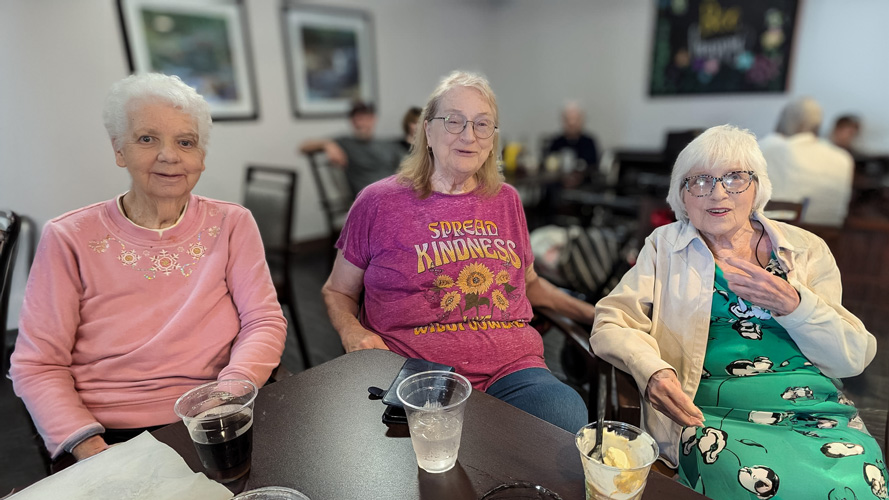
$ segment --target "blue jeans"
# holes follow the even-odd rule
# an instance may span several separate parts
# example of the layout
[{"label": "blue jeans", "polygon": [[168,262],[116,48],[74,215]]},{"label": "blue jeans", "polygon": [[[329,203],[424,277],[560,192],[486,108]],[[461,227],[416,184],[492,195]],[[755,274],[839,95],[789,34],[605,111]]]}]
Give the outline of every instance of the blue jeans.
[{"label": "blue jeans", "polygon": [[510,374],[501,378],[489,387],[486,393],[574,434],[588,422],[588,411],[582,398],[575,390],[557,379],[550,371],[542,368],[528,368]]}]

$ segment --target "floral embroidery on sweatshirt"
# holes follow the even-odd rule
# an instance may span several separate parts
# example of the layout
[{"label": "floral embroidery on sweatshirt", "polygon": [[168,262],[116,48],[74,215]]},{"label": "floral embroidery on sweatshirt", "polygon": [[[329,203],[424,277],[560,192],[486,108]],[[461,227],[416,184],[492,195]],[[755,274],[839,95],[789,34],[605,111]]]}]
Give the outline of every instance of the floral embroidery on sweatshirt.
[{"label": "floral embroidery on sweatshirt", "polygon": [[[149,280],[157,278],[159,274],[169,276],[177,272],[187,278],[196,268],[197,263],[205,256],[208,250],[202,242],[203,234],[216,238],[221,232],[220,226],[227,216],[224,211],[219,225],[214,225],[200,231],[197,235],[195,241],[186,246],[178,246],[174,252],[164,249],[158,251],[144,250],[139,254],[134,248],[128,248],[127,243],[111,235],[106,235],[103,239],[89,241],[89,246],[95,253],[102,254],[110,250],[112,241],[116,243],[122,248],[116,258],[123,265],[137,271],[142,272],[144,277]],[[209,215],[216,215],[220,212],[216,209],[212,209]]]}]

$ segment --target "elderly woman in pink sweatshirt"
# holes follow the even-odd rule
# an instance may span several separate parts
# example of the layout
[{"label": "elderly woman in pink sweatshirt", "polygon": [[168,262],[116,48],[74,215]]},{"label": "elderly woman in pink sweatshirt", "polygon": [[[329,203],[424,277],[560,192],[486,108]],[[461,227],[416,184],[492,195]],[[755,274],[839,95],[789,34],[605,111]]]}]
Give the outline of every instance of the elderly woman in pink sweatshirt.
[{"label": "elderly woman in pink sweatshirt", "polygon": [[119,168],[126,168],[133,180],[129,192],[65,214],[46,224],[29,280],[20,316],[20,328],[10,371],[16,393],[23,399],[53,459],[68,453],[81,460],[146,430],[178,420],[172,409],[177,398],[192,387],[217,379],[247,379],[261,386],[279,363],[286,337],[286,325],[271,280],[257,226],[249,212],[240,206],[191,194],[203,170],[211,120],[207,102],[178,78],[157,74],[130,76],[114,84],[105,103],[104,120]]}]

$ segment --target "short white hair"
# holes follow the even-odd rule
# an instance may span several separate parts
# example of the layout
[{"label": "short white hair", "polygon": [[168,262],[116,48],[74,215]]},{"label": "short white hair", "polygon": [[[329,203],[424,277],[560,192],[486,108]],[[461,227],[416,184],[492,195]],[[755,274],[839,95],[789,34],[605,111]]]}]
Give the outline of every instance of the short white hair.
[{"label": "short white hair", "polygon": [[562,107],[561,112],[563,117],[567,112],[578,112],[583,116],[585,113],[579,101],[573,100],[570,101],[566,101]]},{"label": "short white hair", "polygon": [[689,143],[679,154],[672,169],[670,185],[667,200],[678,220],[686,222],[689,220],[682,193],[685,188],[685,179],[691,170],[699,168],[706,172],[714,172],[728,167],[738,170],[753,171],[755,178],[753,187],[756,191],[753,206],[753,212],[760,212],[772,196],[772,186],[767,171],[767,164],[757,143],[755,135],[748,130],[726,124],[709,128]]},{"label": "short white hair", "polygon": [[790,102],[783,108],[776,126],[776,132],[785,136],[791,136],[805,132],[809,132],[817,135],[823,119],[823,112],[821,107],[817,101],[810,97],[803,97]]},{"label": "short white hair", "polygon": [[122,142],[129,130],[129,113],[133,112],[137,106],[149,102],[159,102],[166,103],[187,114],[193,118],[198,134],[198,147],[206,153],[209,140],[209,133],[212,123],[209,105],[203,97],[193,88],[184,83],[178,76],[170,76],[158,73],[148,73],[129,76],[113,84],[106,99],[103,111],[103,119],[105,127],[111,139],[115,152],[123,146]]}]

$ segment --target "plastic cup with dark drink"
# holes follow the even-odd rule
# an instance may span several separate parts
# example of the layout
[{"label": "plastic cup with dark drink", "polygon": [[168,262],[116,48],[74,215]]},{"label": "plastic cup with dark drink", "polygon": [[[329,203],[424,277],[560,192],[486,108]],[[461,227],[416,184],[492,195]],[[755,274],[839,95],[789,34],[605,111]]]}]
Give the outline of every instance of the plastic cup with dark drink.
[{"label": "plastic cup with dark drink", "polygon": [[174,411],[184,422],[194,443],[196,450],[208,477],[222,483],[228,483],[245,475],[250,470],[253,436],[253,411],[254,401],[258,391],[252,382],[245,380],[222,380],[203,384],[183,394],[175,403]]}]

